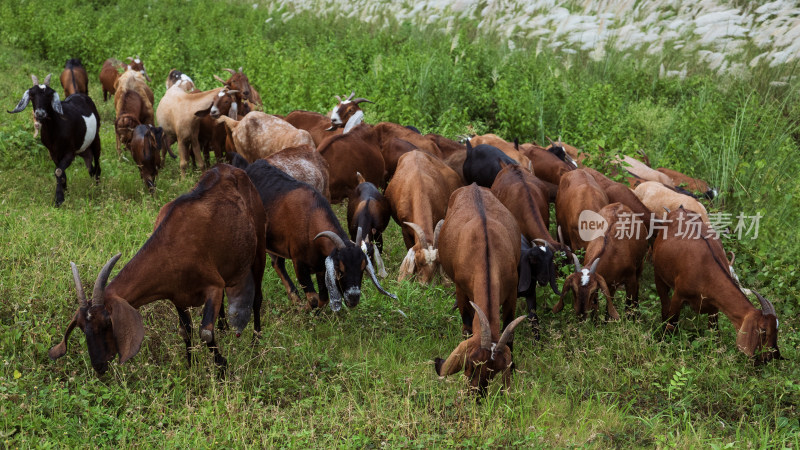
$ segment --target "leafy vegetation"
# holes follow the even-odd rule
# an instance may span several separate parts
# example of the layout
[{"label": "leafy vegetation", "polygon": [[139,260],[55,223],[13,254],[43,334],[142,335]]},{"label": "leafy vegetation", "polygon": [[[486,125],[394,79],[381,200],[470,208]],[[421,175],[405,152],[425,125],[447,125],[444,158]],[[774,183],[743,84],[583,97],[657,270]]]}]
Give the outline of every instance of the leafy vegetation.
[{"label": "leafy vegetation", "polygon": [[[234,2],[161,0],[115,2],[44,1],[0,3],[0,101],[10,110],[30,83],[29,73],[58,75],[66,58],[81,57],[90,75],[90,94],[101,110],[102,182],[96,187],[80,163],[68,168],[69,190],[62,208],[53,208],[53,168],[46,151],[32,136],[30,112],[0,116],[0,296],[5,300],[0,312],[0,442],[7,446],[242,446],[478,446],[775,446],[798,446],[800,386],[797,262],[800,250],[794,225],[800,220],[797,152],[800,141],[797,82],[773,87],[768,81],[792,75],[792,66],[758,70],[757,78],[723,78],[692,64],[686,79],[661,77],[658,68],[633,54],[608,51],[604,61],[591,61],[585,53],[522,52],[483,34],[468,19],[456,22],[456,39],[395,20],[382,29],[339,17],[304,13],[282,22],[284,10]],[[264,335],[223,336],[219,343],[231,370],[226,381],[216,381],[209,353],[198,344],[193,367],[187,369],[175,311],[166,301],[142,308],[147,333],[141,352],[126,366],[116,366],[101,380],[94,375],[80,334],[72,337],[67,355],[55,364],[46,358],[47,349],[60,338],[76,305],[68,261],[76,261],[87,285],[110,255],[121,251],[126,262],[146,239],[160,206],[191,188],[199,173],[181,180],[174,160],[159,177],[156,196],[146,195],[134,164],[113,154],[113,105],[103,102],[96,76],[104,59],[138,55],[146,62],[158,100],[168,71],[174,67],[190,75],[202,90],[216,86],[211,74],[242,66],[262,95],[265,111],[283,114],[295,109],[328,111],[335,95],[353,91],[377,103],[366,108],[367,122],[392,121],[452,137],[474,131],[541,142],[556,135],[591,154],[646,151],[655,165],[671,167],[708,180],[722,193],[711,209],[762,216],[758,240],[726,240],[737,253],[737,268],[745,286],[757,288],[774,302],[780,318],[779,346],[787,360],[754,369],[734,346],[735,331],[724,318],[718,332],[706,330],[706,319],[685,310],[678,334],[664,337],[651,269],[645,269],[640,317],[615,323],[577,322],[567,313],[554,315],[541,309],[542,340],[534,344],[525,326],[516,334],[515,359],[518,366],[510,393],[500,393],[496,382],[486,400],[477,405],[459,377],[439,381],[433,373],[431,357],[447,355],[460,339],[459,320],[452,311],[452,287],[441,282],[429,287],[393,281],[404,253],[398,227],[392,223],[387,236],[389,278],[384,285],[401,298],[390,302],[365,285],[366,299],[354,310],[306,315],[290,304],[271,269],[265,280]],[[554,305],[554,296],[540,292],[540,304]],[[679,60],[678,49],[664,58]]]}]

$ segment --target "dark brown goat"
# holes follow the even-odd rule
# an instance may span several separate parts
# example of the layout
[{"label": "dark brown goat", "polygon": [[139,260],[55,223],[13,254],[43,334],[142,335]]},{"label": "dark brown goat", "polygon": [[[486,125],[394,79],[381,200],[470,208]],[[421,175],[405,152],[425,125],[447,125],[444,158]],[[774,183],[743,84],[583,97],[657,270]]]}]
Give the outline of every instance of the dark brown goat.
[{"label": "dark brown goat", "polygon": [[644,257],[648,247],[644,226],[635,227],[633,211],[621,203],[613,203],[603,207],[598,213],[606,222],[605,234],[590,241],[587,247],[584,262],[588,269],[582,266],[574,254],[575,273],[568,276],[564,283],[559,303],[552,309],[556,313],[562,309],[565,295],[569,292],[573,292],[575,298],[574,305],[577,314],[582,317],[586,312],[597,308],[597,291],[600,290],[606,296],[608,316],[617,320],[619,316],[613,304],[613,299],[617,288],[624,285],[626,290],[626,307],[635,307],[638,303],[639,280],[642,272]]},{"label": "dark brown goat", "polygon": [[[383,250],[383,232],[389,224],[391,208],[389,202],[374,184],[365,181],[361,174],[357,173],[359,184],[351,195],[348,201],[347,215],[348,229],[351,238],[367,255],[372,257],[373,262],[379,276],[383,278],[387,276],[383,260],[380,255]],[[363,232],[361,239],[357,238],[359,229]]]},{"label": "dark brown goat", "polygon": [[370,182],[380,189],[385,186],[385,164],[380,149],[378,138],[370,125],[361,124],[348,133],[331,137],[325,140],[318,148],[319,153],[325,158],[329,165],[331,203],[339,203],[348,197],[358,184],[356,172],[360,172],[366,181]]},{"label": "dark brown goat", "polygon": [[[762,310],[754,307],[731,276],[725,253],[719,240],[714,238],[711,227],[697,219],[697,212],[679,208],[670,212],[667,217],[667,227],[659,232],[653,246],[653,262],[656,286],[661,302],[662,321],[667,322],[667,330],[673,330],[677,324],[682,306],[687,303],[696,313],[709,314],[709,324],[716,327],[716,315],[720,311],[728,317],[737,331],[736,343],[739,350],[754,359],[755,364],[762,364],[781,357],[777,344],[778,332],[778,321],[774,305],[759,294],[755,293]],[[686,224],[691,221],[700,225],[696,231],[687,232]]]},{"label": "dark brown goat", "polygon": [[116,142],[116,148],[119,156],[123,146],[129,148],[134,129],[142,123],[143,111],[145,107],[142,97],[136,91],[127,91],[122,94],[120,99],[117,103],[119,108],[114,124],[115,128]]},{"label": "dark brown goat", "polygon": [[75,93],[83,93],[88,95],[88,76],[86,71],[81,62],[80,58],[74,58],[66,61],[65,67],[60,77],[61,84],[64,90],[65,98]]},{"label": "dark brown goat", "polygon": [[520,151],[531,160],[534,168],[534,172],[537,177],[556,186],[560,183],[561,176],[566,173],[575,169],[574,167],[546,149],[532,144],[521,144],[519,147]]},{"label": "dark brown goat", "polygon": [[[464,368],[471,387],[484,395],[490,380],[497,374],[502,374],[505,390],[510,387],[513,330],[526,316],[515,318],[518,278],[517,267],[520,256],[520,230],[512,214],[486,189],[473,184],[456,190],[451,197],[439,240],[439,258],[446,274],[456,284],[456,297],[462,320],[464,333],[475,333],[459,344],[446,360],[435,358],[435,371],[440,376],[447,376],[458,372]],[[504,331],[500,333],[501,308]]]},{"label": "dark brown goat", "polygon": [[[205,173],[193,190],[164,205],[158,215],[152,235],[112,281],[106,285],[110,273],[120,254],[111,258],[98,275],[91,301],[86,298],[77,270],[73,263],[73,274],[80,304],[69,325],[62,341],[49,350],[49,358],[56,359],[66,354],[66,340],[76,326],[84,331],[92,365],[100,376],[107,371],[109,362],[118,354],[121,364],[138,354],[144,335],[144,327],[138,308],[160,299],[169,299],[177,309],[181,325],[179,332],[186,342],[187,359],[191,365],[191,319],[187,310],[192,307],[203,307],[203,317],[200,328],[200,336],[214,354],[215,362],[222,372],[227,363],[219,352],[214,336],[214,322],[219,314],[224,294],[229,298],[228,321],[240,332],[247,325],[253,308],[261,304],[261,284],[265,263],[264,231],[266,217],[257,192],[244,172],[231,166],[220,165]],[[254,329],[260,331],[260,317],[254,316]]]},{"label": "dark brown goat", "polygon": [[[330,306],[335,312],[341,308],[342,300],[349,307],[354,307],[360,302],[362,277],[365,270],[378,290],[386,295],[396,298],[381,287],[377,280],[371,263],[362,250],[349,239],[325,198],[314,188],[295,179],[263,160],[258,160],[248,166],[246,171],[259,193],[268,217],[277,219],[268,221],[266,232],[266,247],[272,258],[272,264],[292,300],[300,302],[298,292],[285,269],[285,259],[292,259],[297,276],[306,295],[306,309],[326,306],[330,298]],[[311,275],[316,274],[320,293],[316,293]]]},{"label": "dark brown goat", "polygon": [[132,137],[128,146],[132,157],[140,172],[140,175],[146,187],[151,194],[155,192],[155,177],[157,176],[159,168],[163,167],[161,150],[165,148],[173,159],[176,157],[165,143],[163,129],[149,124],[142,124],[135,127],[132,134]]},{"label": "dark brown goat", "polygon": [[117,80],[122,73],[128,70],[132,70],[140,73],[149,81],[151,81],[147,73],[143,63],[138,56],[136,58],[128,57],[129,64],[125,64],[114,58],[110,58],[104,61],[99,77],[102,88],[104,101],[107,101],[108,94],[115,95],[117,87],[116,84]]},{"label": "dark brown goat", "polygon": [[[461,180],[455,172],[437,158],[424,152],[415,150],[404,155],[400,158],[396,173],[385,190],[385,194],[391,206],[392,217],[401,226],[404,243],[408,252],[401,265],[398,280],[402,280],[416,272],[418,281],[423,284],[429,283],[434,276],[438,265],[436,232],[434,228],[445,216],[450,195],[461,186]],[[433,242],[428,240],[433,236]]]}]

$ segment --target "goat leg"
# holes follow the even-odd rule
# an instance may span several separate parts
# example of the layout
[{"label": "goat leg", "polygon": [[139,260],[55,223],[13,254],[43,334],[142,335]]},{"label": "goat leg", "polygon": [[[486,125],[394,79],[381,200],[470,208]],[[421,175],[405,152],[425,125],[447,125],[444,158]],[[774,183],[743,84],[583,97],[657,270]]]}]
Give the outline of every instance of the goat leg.
[{"label": "goat leg", "polygon": [[[306,300],[306,304],[304,308],[309,311],[322,306],[320,299],[320,297],[315,290],[310,267],[303,263],[295,259],[293,262],[298,280],[305,294]],[[325,283],[319,283],[321,287]]]},{"label": "goat leg", "polygon": [[67,167],[71,164],[75,156],[75,153],[70,152],[65,155],[57,164],[54,174],[56,181],[55,206],[58,207],[64,202],[64,193],[67,188],[67,179],[65,171]]},{"label": "goat leg", "polygon": [[191,317],[187,309],[181,309],[176,307],[180,324],[178,331],[179,335],[183,338],[186,346],[186,354],[188,366],[191,367],[192,363],[190,348],[191,350]]},{"label": "goat leg", "polygon": [[540,329],[538,316],[536,312],[537,307],[536,294],[536,289],[533,283],[528,295],[526,295],[526,302],[528,314],[527,318],[531,326],[534,336],[534,340],[539,340],[539,335]]},{"label": "goat leg", "polygon": [[274,255],[270,254],[273,268],[276,272],[285,288],[290,299],[294,303],[300,303],[301,301],[298,294],[298,290],[292,282],[285,267],[285,259]]}]

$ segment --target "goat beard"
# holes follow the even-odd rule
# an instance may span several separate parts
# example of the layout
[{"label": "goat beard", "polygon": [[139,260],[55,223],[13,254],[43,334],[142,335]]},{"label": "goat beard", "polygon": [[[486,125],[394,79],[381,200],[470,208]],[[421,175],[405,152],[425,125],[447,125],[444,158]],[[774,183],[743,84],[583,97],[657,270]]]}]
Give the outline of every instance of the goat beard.
[{"label": "goat beard", "polygon": [[325,274],[325,283],[328,290],[331,310],[337,312],[341,309],[342,303],[342,297],[336,282],[334,262],[332,258],[328,256],[325,261],[325,265],[326,269]]}]

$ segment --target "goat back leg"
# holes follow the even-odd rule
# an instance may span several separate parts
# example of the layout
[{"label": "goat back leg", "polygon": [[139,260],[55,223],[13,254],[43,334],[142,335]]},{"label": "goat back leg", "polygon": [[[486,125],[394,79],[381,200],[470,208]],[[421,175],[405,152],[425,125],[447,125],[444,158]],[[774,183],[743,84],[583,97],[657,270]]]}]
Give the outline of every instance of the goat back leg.
[{"label": "goat back leg", "polygon": [[236,336],[239,337],[249,321],[253,310],[253,305],[256,288],[251,271],[247,271],[245,276],[233,283],[225,289],[229,302],[229,322],[231,326],[236,332]]},{"label": "goat back leg", "polygon": [[187,309],[182,309],[176,307],[178,314],[180,324],[178,330],[179,335],[183,338],[186,346],[186,354],[188,366],[191,367],[192,363],[191,352],[191,317]]},{"label": "goat back leg", "polygon": [[669,310],[670,296],[670,286],[656,274],[654,278],[655,280],[656,289],[661,305],[662,321],[666,321],[668,317]]},{"label": "goat back leg", "polygon": [[251,268],[254,285],[253,314],[254,328],[255,336],[259,336],[261,332],[261,317],[260,317],[263,300],[262,284],[265,265],[265,256],[263,252],[260,252],[253,264]]},{"label": "goat back leg", "polygon": [[203,153],[198,140],[196,131],[192,136],[191,143],[191,150],[194,155],[196,163],[197,163],[198,167],[201,172],[205,172],[206,168],[205,161],[203,157]]},{"label": "goat back leg", "polygon": [[[293,263],[300,287],[305,293],[306,302],[304,309],[308,311],[323,306],[321,303],[321,298],[315,288],[312,278],[311,268],[305,264],[297,260],[293,260]],[[319,282],[320,286],[324,285],[324,282]]]},{"label": "goat back leg", "polygon": [[626,312],[634,316],[638,314],[639,300],[639,281],[637,277],[632,276],[625,282],[626,302]]},{"label": "goat back leg", "polygon": [[280,257],[270,254],[272,265],[273,268],[278,275],[287,292],[287,294],[293,303],[301,303],[297,288],[294,285],[285,267],[285,258]]},{"label": "goat back leg", "polygon": [[185,177],[188,165],[189,153],[189,146],[185,139],[178,139],[178,149],[180,162],[179,163],[182,178]]}]

